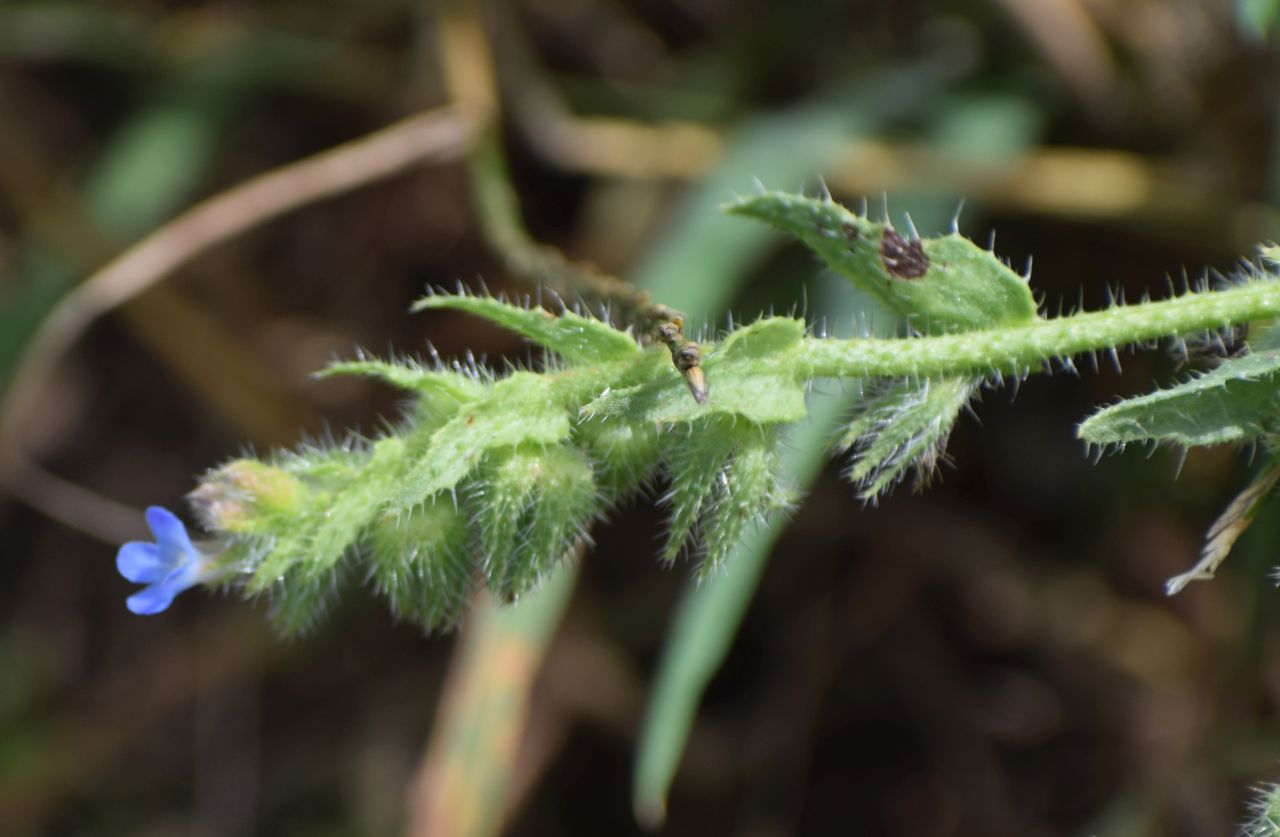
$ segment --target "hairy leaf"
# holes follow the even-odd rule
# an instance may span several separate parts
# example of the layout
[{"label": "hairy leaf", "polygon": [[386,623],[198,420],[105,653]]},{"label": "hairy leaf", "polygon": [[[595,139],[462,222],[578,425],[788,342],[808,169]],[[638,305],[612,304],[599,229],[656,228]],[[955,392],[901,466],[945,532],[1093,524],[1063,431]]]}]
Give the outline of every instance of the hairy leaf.
[{"label": "hairy leaf", "polygon": [[568,412],[554,397],[554,381],[549,377],[527,372],[516,372],[494,384],[486,398],[468,404],[426,438],[391,500],[392,509],[409,510],[441,491],[451,491],[477,467],[487,452],[527,443],[554,445],[567,438],[571,430]]},{"label": "hairy leaf", "polygon": [[831,267],[905,319],[915,329],[929,334],[1029,323],[1036,318],[1036,305],[1026,282],[991,253],[956,233],[936,238],[907,240],[889,225],[854,214],[833,201],[769,191],[728,205],[726,212],[760,219],[801,239]]},{"label": "hairy leaf", "polygon": [[315,373],[313,377],[358,376],[373,377],[400,389],[419,394],[428,399],[447,399],[459,403],[477,399],[485,393],[485,383],[473,376],[450,370],[427,368],[417,361],[407,360],[396,362],[365,358],[351,361],[338,361]]},{"label": "hairy leaf", "polygon": [[1273,327],[1254,343],[1259,347],[1273,346],[1224,361],[1216,368],[1171,388],[1121,402],[1096,413],[1079,426],[1078,436],[1088,442],[1101,445],[1121,445],[1133,442],[1168,441],[1187,447],[1211,445],[1247,440],[1280,429],[1280,348],[1273,347],[1278,331]]},{"label": "hairy leaf", "polygon": [[386,596],[395,616],[413,621],[428,630],[451,627],[456,624],[466,604],[471,585],[472,569],[465,517],[449,498],[442,497],[396,520],[387,519],[373,529],[368,545],[372,578],[378,590]]},{"label": "hairy leaf", "polygon": [[723,477],[714,483],[710,502],[705,502],[699,529],[702,546],[702,560],[697,572],[698,580],[703,581],[718,572],[750,527],[763,525],[769,514],[787,505],[787,495],[780,478],[783,471],[778,455],[776,433],[772,430],[748,425],[742,433],[736,434],[737,444],[732,457],[723,471]]},{"label": "hairy leaf", "polygon": [[670,487],[663,501],[671,508],[667,539],[661,557],[669,562],[676,558],[689,540],[706,504],[713,500],[718,486],[727,479],[725,469],[740,441],[739,437],[747,428],[736,428],[732,418],[724,415],[712,415],[676,432],[668,442],[666,462]]},{"label": "hairy leaf", "polygon": [[585,538],[587,525],[599,506],[589,461],[578,451],[567,447],[542,449],[527,446],[494,454],[486,461],[469,493],[482,554],[481,567],[490,590],[507,599],[529,592],[570,550],[577,540]]},{"label": "hairy leaf", "polygon": [[405,442],[391,435],[376,442],[368,459],[351,478],[333,490],[315,487],[308,508],[306,525],[291,527],[291,536],[277,539],[268,554],[256,568],[249,585],[250,592],[267,589],[298,564],[304,564],[308,573],[319,579],[334,568],[347,550],[355,545],[372,519],[378,514],[387,484],[395,484],[405,461]]},{"label": "hairy leaf", "polygon": [[583,418],[615,418],[630,422],[674,423],[691,421],[712,414],[742,417],[761,424],[797,421],[805,416],[805,383],[801,376],[787,369],[786,360],[789,351],[798,347],[805,333],[802,321],[786,318],[772,318],[758,321],[735,331],[719,346],[714,346],[701,363],[712,386],[706,405],[699,405],[689,397],[686,384],[668,363],[664,373],[632,386],[610,388],[584,406],[581,411]]},{"label": "hairy leaf", "polygon": [[661,460],[662,436],[656,425],[648,423],[631,423],[614,420],[582,422],[574,428],[575,443],[589,457],[597,486],[607,502],[614,503],[631,495],[648,481]]},{"label": "hairy leaf", "polygon": [[625,359],[638,353],[640,349],[634,338],[602,321],[582,316],[568,309],[556,315],[538,306],[524,308],[493,298],[441,294],[424,297],[414,304],[412,310],[444,309],[459,310],[481,317],[517,333],[563,357],[571,363],[590,363]]},{"label": "hairy leaf", "polygon": [[846,476],[859,486],[861,499],[867,501],[873,500],[901,480],[909,469],[914,469],[922,483],[927,481],[945,447],[948,435],[958,415],[980,383],[978,379],[955,377],[893,381],[878,387],[874,385],[856,405],[852,416],[836,443],[841,447],[855,449],[854,461]]}]

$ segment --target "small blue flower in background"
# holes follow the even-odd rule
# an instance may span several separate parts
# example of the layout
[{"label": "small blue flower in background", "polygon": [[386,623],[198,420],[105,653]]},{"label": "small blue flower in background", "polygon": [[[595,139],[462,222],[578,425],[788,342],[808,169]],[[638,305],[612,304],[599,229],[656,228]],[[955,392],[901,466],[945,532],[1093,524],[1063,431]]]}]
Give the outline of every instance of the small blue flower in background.
[{"label": "small blue flower in background", "polygon": [[120,548],[117,555],[117,569],[128,581],[150,585],[127,599],[127,608],[135,614],[146,615],[158,613],[168,608],[175,596],[206,579],[210,562],[208,557],[193,545],[184,525],[174,514],[162,507],[152,506],[145,513],[147,523],[156,542],[128,542]]}]

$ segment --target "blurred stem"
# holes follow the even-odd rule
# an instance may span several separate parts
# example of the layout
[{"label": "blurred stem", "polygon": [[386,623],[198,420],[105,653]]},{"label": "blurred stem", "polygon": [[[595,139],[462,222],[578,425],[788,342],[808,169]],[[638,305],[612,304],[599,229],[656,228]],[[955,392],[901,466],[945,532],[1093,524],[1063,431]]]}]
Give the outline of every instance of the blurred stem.
[{"label": "blurred stem", "polygon": [[[948,196],[961,195],[980,205],[1048,215],[1174,225],[1197,240],[1220,246],[1225,238],[1241,247],[1254,243],[1237,223],[1257,210],[1206,182],[1199,174],[1180,162],[1109,149],[1070,147],[1039,147],[992,159],[956,152],[930,142],[847,135],[832,163],[821,168],[832,191],[855,196],[922,191]],[[499,45],[499,72],[511,118],[541,157],[561,169],[590,175],[698,181],[726,165],[725,157],[739,142],[727,126],[684,121],[647,122],[636,119],[573,113],[564,103],[554,84],[523,42],[509,18],[494,16]],[[945,62],[955,72],[963,62],[948,57]],[[792,181],[765,181],[771,186],[790,186]],[[765,180],[764,166],[754,174]],[[1077,38],[1089,36],[1076,26]],[[1095,98],[1097,81],[1089,80]]]},{"label": "blurred stem", "polygon": [[577,560],[567,560],[534,592],[516,604],[504,606],[482,592],[471,608],[449,675],[425,757],[411,799],[407,834],[413,837],[482,837],[494,834],[501,827],[509,783],[528,710],[530,691],[552,636],[567,607],[577,575]]},{"label": "blurred stem", "polygon": [[445,78],[452,99],[483,128],[468,158],[472,198],[483,237],[510,273],[536,288],[546,288],[562,296],[591,298],[616,304],[625,316],[646,328],[668,319],[673,312],[653,303],[649,294],[637,290],[632,283],[604,273],[592,266],[572,261],[554,248],[539,243],[529,234],[522,219],[519,200],[512,184],[501,142],[500,96],[493,53],[486,33],[480,4],[474,0],[452,0],[442,5],[438,33]]},{"label": "blurred stem", "polygon": [[67,502],[49,503],[47,494],[30,494],[23,489],[28,483],[13,476],[35,466],[26,462],[16,431],[16,418],[37,400],[56,363],[95,319],[144,292],[211,248],[301,206],[342,193],[433,159],[446,159],[460,152],[471,138],[471,125],[450,108],[414,116],[387,128],[272,171],[202,201],[122,252],[65,296],[41,324],[23,354],[0,407],[0,479],[11,493],[49,515],[111,542],[119,542],[118,525],[99,528],[93,521],[117,519],[116,509],[108,504],[86,505],[86,492],[75,495],[73,506],[86,512],[72,515]]},{"label": "blurred stem", "polygon": [[10,386],[0,417],[0,443],[10,443],[13,415],[23,407],[55,362],[94,319],[143,292],[207,250],[287,212],[317,200],[333,196],[399,172],[412,165],[458,153],[467,142],[471,126],[447,109],[417,115],[377,132],[259,176],[205,200],[155,230],[86,279],[62,301],[41,326],[27,350]]},{"label": "blurred stem", "polygon": [[501,258],[506,269],[532,286],[548,288],[560,295],[580,295],[618,302],[630,312],[647,310],[650,306],[649,296],[635,290],[630,283],[570,260],[554,248],[539,243],[529,235],[521,219],[519,201],[511,183],[497,130],[491,127],[477,142],[469,159],[472,194],[477,217],[487,244]]}]

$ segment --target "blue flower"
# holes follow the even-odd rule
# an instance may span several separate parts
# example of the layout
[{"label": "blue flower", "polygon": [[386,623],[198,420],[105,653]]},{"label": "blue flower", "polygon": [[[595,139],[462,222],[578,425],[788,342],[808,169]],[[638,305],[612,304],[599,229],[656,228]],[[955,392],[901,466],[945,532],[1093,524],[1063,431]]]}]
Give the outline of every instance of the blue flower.
[{"label": "blue flower", "polygon": [[136,614],[147,615],[158,613],[168,608],[175,596],[206,579],[209,572],[210,558],[194,546],[182,521],[164,507],[153,506],[146,509],[145,517],[156,542],[128,542],[120,548],[117,555],[117,569],[128,581],[149,585],[141,591],[129,597],[126,604],[129,610]]}]

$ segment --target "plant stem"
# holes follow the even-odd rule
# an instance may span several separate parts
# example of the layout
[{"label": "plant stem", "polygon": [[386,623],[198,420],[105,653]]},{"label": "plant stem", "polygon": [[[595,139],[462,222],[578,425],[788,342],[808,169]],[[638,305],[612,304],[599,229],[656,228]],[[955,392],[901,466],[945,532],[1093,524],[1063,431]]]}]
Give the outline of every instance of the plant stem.
[{"label": "plant stem", "polygon": [[807,338],[792,369],[806,377],[893,377],[932,376],[951,373],[1020,374],[1051,359],[1114,348],[1160,337],[1176,337],[1271,318],[1280,313],[1280,282],[1256,281],[1222,291],[1189,293],[1169,300],[1125,306],[1036,322],[1029,325],[926,338],[904,339],[865,338],[841,340]]}]

